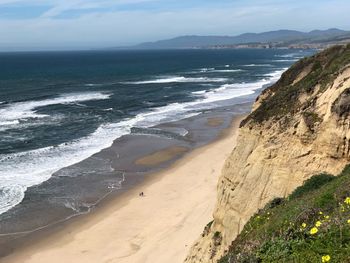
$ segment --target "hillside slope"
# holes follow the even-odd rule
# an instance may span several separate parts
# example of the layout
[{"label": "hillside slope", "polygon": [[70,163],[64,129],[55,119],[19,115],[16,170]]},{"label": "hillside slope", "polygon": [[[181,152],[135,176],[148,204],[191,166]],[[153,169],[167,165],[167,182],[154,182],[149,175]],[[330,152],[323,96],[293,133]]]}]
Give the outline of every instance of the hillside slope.
[{"label": "hillside slope", "polygon": [[228,253],[218,262],[223,263],[264,262],[268,263],[275,262],[350,262],[350,166],[347,166],[341,174],[336,177],[325,174],[316,175],[307,180],[303,186],[299,187],[286,199],[276,198],[249,220],[242,232],[232,244]]},{"label": "hillside slope", "polygon": [[252,215],[274,198],[287,196],[297,187],[313,175],[323,172],[334,174],[339,174],[350,159],[350,45],[333,47],[309,58],[302,59],[285,72],[279,81],[261,94],[254,105],[253,112],[242,122],[237,145],[226,162],[219,180],[217,190],[217,203],[214,213],[214,221],[208,224],[202,235],[193,246],[185,262],[215,262],[225,254],[232,242],[242,230]]}]

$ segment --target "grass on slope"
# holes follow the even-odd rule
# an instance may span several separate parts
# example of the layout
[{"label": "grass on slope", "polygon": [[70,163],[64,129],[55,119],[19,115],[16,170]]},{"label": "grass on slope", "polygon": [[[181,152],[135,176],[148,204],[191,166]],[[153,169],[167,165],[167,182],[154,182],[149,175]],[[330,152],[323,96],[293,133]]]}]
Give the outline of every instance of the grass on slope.
[{"label": "grass on slope", "polygon": [[325,174],[316,175],[305,182],[303,186],[299,187],[287,199],[276,198],[249,220],[242,232],[232,244],[227,255],[221,259],[219,263],[248,262],[344,262],[350,262],[350,165],[337,177]]},{"label": "grass on slope", "polygon": [[[261,123],[267,120],[274,118],[277,120],[289,115],[293,115],[297,112],[308,109],[313,106],[314,100],[310,100],[305,103],[301,103],[299,100],[300,94],[306,94],[309,96],[314,92],[314,88],[318,85],[320,85],[319,93],[325,91],[326,89],[342,71],[346,67],[350,64],[350,44],[344,46],[334,46],[308,58],[301,59],[283,74],[279,81],[263,92],[263,94],[270,91],[272,95],[263,100],[260,106],[253,112],[242,122],[242,126],[250,122]],[[310,73],[308,74],[298,82],[294,83],[298,75],[309,67],[311,67]]]}]

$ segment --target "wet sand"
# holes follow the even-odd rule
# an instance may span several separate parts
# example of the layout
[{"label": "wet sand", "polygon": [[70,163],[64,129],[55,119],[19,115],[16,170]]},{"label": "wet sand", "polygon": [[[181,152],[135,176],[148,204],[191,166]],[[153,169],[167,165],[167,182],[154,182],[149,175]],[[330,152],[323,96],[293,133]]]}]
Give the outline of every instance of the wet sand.
[{"label": "wet sand", "polygon": [[221,124],[225,121],[221,118],[208,118],[208,120],[207,124],[212,127],[217,127],[221,125],[223,125]]},{"label": "wet sand", "polygon": [[[178,160],[165,170],[149,176],[141,183],[116,198],[111,198],[103,205],[88,215],[78,218],[58,229],[45,232],[32,240],[27,240],[23,247],[15,250],[12,254],[0,260],[0,262],[11,263],[25,262],[30,263],[52,262],[93,263],[116,262],[120,263],[127,262],[133,263],[142,262],[162,263],[167,262],[182,262],[190,246],[203,230],[205,225],[211,220],[216,197],[216,186],[218,177],[225,160],[234,148],[238,128],[241,117],[234,119],[231,127],[225,131],[219,139],[212,143],[194,150]],[[159,151],[140,159],[146,164],[165,154]],[[141,191],[145,193],[144,197],[138,196]],[[174,152],[168,156],[173,157]]]},{"label": "wet sand", "polygon": [[173,146],[163,150],[159,151],[147,156],[141,158],[135,161],[135,165],[152,166],[158,165],[160,164],[171,160],[183,154],[189,150],[188,148],[184,147],[177,146]]}]

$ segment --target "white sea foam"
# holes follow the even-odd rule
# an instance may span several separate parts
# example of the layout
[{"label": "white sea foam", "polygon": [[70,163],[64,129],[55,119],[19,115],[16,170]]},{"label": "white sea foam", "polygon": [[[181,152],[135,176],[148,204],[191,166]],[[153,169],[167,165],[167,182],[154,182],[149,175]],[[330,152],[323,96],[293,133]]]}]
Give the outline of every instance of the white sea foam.
[{"label": "white sea foam", "polygon": [[241,83],[225,84],[218,88],[204,93],[204,98],[203,103],[218,102],[216,101],[226,100],[238,97],[249,95],[254,93],[257,89],[261,88],[265,85],[271,83],[271,79],[264,79],[262,80],[257,82],[249,83]]},{"label": "white sea foam", "polygon": [[192,92],[192,94],[197,95],[201,95],[206,93],[208,91],[204,90],[200,90],[202,91],[198,91]]},{"label": "white sea foam", "polygon": [[300,60],[298,59],[281,59],[277,60],[273,60],[273,62],[294,62]]},{"label": "white sea foam", "polygon": [[245,70],[239,69],[229,69],[221,70],[217,69],[212,72],[217,72],[222,73],[220,72],[224,73],[228,73],[241,72]]},{"label": "white sea foam", "polygon": [[103,86],[106,84],[98,83],[87,83],[89,84],[85,84],[84,86],[89,87],[98,87]]},{"label": "white sea foam", "polygon": [[11,126],[19,124],[19,121],[17,120],[12,120],[7,121],[0,121],[0,127],[3,126]]},{"label": "white sea foam", "polygon": [[[215,89],[209,90],[205,90],[192,92],[192,94],[197,96],[202,97],[202,101],[199,103],[202,104],[231,99],[237,97],[253,94],[256,90],[261,88],[265,85],[275,82],[279,79],[281,75],[287,68],[283,69],[279,70],[266,74],[266,78],[256,82],[246,83],[239,83],[225,84]],[[199,101],[196,101],[198,105]]]},{"label": "white sea foam", "polygon": [[200,84],[199,85],[199,86],[210,87],[214,87],[217,85],[212,83],[211,84],[209,83],[202,83]]},{"label": "white sea foam", "polygon": [[213,73],[233,73],[238,72],[242,72],[245,70],[239,69],[213,69],[215,70],[208,71],[206,72]]},{"label": "white sea foam", "polygon": [[274,65],[270,64],[248,64],[243,66],[247,67],[271,67]]},{"label": "white sea foam", "polygon": [[291,53],[289,54],[279,55],[275,55],[275,57],[288,58],[295,58],[299,57],[301,58],[299,53]]},{"label": "white sea foam", "polygon": [[49,99],[20,102],[11,103],[0,109],[0,127],[6,125],[12,124],[17,121],[30,118],[41,118],[48,116],[43,114],[38,114],[35,110],[41,107],[52,105],[61,104],[67,104],[81,102],[85,101],[98,100],[108,99],[111,95],[99,92],[86,92],[88,93],[65,94],[55,98]]},{"label": "white sea foam", "polygon": [[64,115],[56,114],[58,115],[50,116],[47,118],[41,118],[34,121],[26,121],[28,120],[21,121],[17,120],[5,122],[0,123],[0,132],[12,129],[22,130],[30,128],[37,127],[44,125],[55,125],[62,121],[63,118],[64,120]]},{"label": "white sea foam", "polygon": [[[103,124],[96,131],[89,135],[80,139],[58,145],[18,153],[8,154],[0,154],[0,214],[5,212],[19,203],[23,200],[26,189],[31,186],[39,184],[49,179],[54,173],[62,168],[75,164],[87,158],[105,148],[109,147],[115,139],[131,132],[131,127],[140,127],[147,128],[163,122],[174,121],[199,114],[198,110],[216,107],[220,101],[251,94],[264,85],[276,80],[283,71],[277,71],[270,74],[268,78],[256,82],[250,83],[225,84],[215,89],[197,92],[198,97],[195,101],[183,103],[173,103],[166,106],[155,108],[147,112],[141,113],[131,118],[122,121],[118,123]],[[100,93],[90,93],[86,94],[64,95],[54,99],[10,104],[5,110],[7,119],[12,118],[13,120],[29,116],[38,116],[33,110],[39,107],[60,103],[67,103],[95,99],[106,99],[111,95]]]},{"label": "white sea foam", "polygon": [[271,82],[275,82],[276,81],[281,77],[282,73],[286,71],[289,68],[285,68],[281,70],[277,70],[270,73],[265,74],[265,76],[269,77],[269,79]]},{"label": "white sea foam", "polygon": [[201,69],[190,72],[186,72],[189,73],[193,74],[208,73],[232,73],[246,71],[242,69],[224,69],[208,68],[201,68]]},{"label": "white sea foam", "polygon": [[151,80],[142,81],[128,82],[124,82],[124,84],[134,84],[138,85],[143,84],[155,84],[174,83],[184,83],[209,82],[223,82],[227,80],[226,78],[217,78],[197,77],[189,77],[179,76],[175,76],[173,77],[168,77]]},{"label": "white sea foam", "polygon": [[1,180],[0,187],[0,214],[6,211],[22,201],[25,191],[28,187],[39,184],[49,179],[53,173],[64,167],[74,164],[111,145],[114,136],[118,137],[129,132],[134,121],[125,121],[117,124],[102,125],[95,132],[88,136],[72,142],[19,153],[0,155],[0,176]]},{"label": "white sea foam", "polygon": [[206,72],[215,70],[215,68],[202,68],[198,71],[202,72]]}]

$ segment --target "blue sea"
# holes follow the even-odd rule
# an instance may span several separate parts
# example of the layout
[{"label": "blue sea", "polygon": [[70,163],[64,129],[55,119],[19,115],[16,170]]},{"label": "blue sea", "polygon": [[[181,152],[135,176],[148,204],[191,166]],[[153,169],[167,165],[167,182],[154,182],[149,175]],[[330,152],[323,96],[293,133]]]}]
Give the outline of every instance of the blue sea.
[{"label": "blue sea", "polygon": [[[249,97],[251,101],[257,96],[263,86],[275,82],[287,68],[300,58],[311,55],[315,51],[295,50],[241,50],[108,51],[60,52],[16,53],[0,53],[0,214],[7,213],[25,200],[28,205],[34,199],[26,198],[27,188],[39,186],[50,179],[52,175],[63,168],[80,162],[100,151],[111,146],[114,140],[130,133],[136,128],[145,129],[164,123],[185,119],[228,104],[235,98]],[[60,173],[61,177],[73,175],[67,173]]]}]

